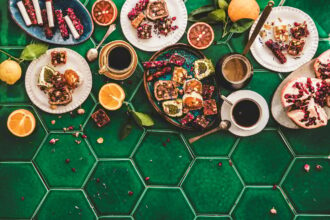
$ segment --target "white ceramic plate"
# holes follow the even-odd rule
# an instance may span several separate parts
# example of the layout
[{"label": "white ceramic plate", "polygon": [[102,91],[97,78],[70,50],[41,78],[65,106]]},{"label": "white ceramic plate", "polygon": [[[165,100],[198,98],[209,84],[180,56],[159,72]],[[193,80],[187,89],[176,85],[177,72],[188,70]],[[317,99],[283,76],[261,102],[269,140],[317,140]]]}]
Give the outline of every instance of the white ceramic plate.
[{"label": "white ceramic plate", "polygon": [[[25,85],[27,93],[30,99],[37,107],[46,112],[53,114],[60,114],[72,111],[81,105],[88,97],[91,91],[92,87],[92,76],[91,71],[87,62],[81,55],[74,51],[66,48],[55,48],[49,50],[44,54],[30,64],[26,72],[25,81]],[[48,100],[48,95],[41,91],[37,85],[39,74],[43,66],[47,65],[51,66],[51,62],[50,53],[54,50],[60,51],[59,50],[67,52],[67,62],[65,65],[61,65],[54,67],[58,72],[64,73],[66,69],[72,69],[78,72],[82,81],[82,83],[79,87],[75,89],[72,95],[72,100],[69,104],[57,107],[57,109],[51,109]]]},{"label": "white ceramic plate", "polygon": [[[280,6],[273,9],[266,22],[274,22],[275,25],[284,24],[289,24],[293,25],[294,22],[302,23],[302,22],[306,21],[308,29],[310,33],[306,39],[305,46],[302,53],[298,59],[296,59],[292,56],[286,54],[287,60],[286,64],[281,64],[268,47],[263,43],[270,38],[274,39],[272,30],[268,31],[266,30],[268,36],[263,39],[258,35],[255,41],[251,47],[251,52],[254,57],[258,62],[260,64],[266,68],[278,72],[290,72],[295,70],[304,64],[312,59],[316,52],[318,45],[319,38],[317,30],[315,24],[309,15],[298,9],[292,7],[284,6]],[[251,35],[259,19],[258,18],[252,27],[249,35]],[[282,19],[281,23],[278,18]]]},{"label": "white ceramic plate", "polygon": [[172,31],[169,35],[165,36],[161,35],[161,36],[156,35],[153,31],[153,26],[152,29],[152,38],[148,39],[139,39],[137,36],[137,30],[131,26],[131,22],[128,18],[127,15],[132,8],[134,8],[138,0],[126,0],[121,10],[120,19],[122,30],[127,40],[136,47],[142,50],[151,52],[158,51],[166,47],[176,43],[180,40],[184,33],[187,25],[188,17],[186,7],[183,0],[166,0],[167,5],[169,13],[169,16],[178,18],[174,21],[174,25],[177,25],[179,28],[174,31]]},{"label": "white ceramic plate", "polygon": [[254,100],[261,106],[262,112],[261,118],[257,125],[254,129],[248,130],[244,130],[238,127],[232,122],[230,114],[231,114],[231,105],[225,102],[223,102],[221,109],[221,114],[222,120],[227,120],[231,122],[231,127],[230,125],[229,131],[235,135],[243,137],[254,135],[262,131],[266,126],[268,122],[269,118],[269,109],[266,101],[262,96],[257,93],[253,91],[247,90],[240,90],[230,94],[227,98],[233,103],[234,103],[238,100],[244,98],[249,98]]},{"label": "white ceramic plate", "polygon": [[[293,72],[285,78],[279,86],[274,94],[272,101],[271,107],[271,111],[274,118],[279,124],[285,127],[292,129],[300,129],[302,128],[298,126],[287,116],[286,111],[283,107],[281,101],[281,92],[284,86],[291,80],[298,77],[310,77],[315,78],[314,68],[313,67],[315,60],[314,58],[313,60],[300,67],[299,69]],[[330,108],[328,107],[324,107],[329,119],[330,121]]]}]

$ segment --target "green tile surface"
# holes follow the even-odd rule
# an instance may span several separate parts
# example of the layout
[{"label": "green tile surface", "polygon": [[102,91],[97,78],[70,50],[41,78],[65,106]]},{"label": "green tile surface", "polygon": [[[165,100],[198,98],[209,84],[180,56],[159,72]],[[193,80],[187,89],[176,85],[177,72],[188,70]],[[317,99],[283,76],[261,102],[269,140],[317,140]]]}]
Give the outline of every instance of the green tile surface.
[{"label": "green tile surface", "polygon": [[[11,87],[0,81],[0,219],[37,219],[44,220],[99,219],[184,220],[188,219],[207,220],[217,219],[254,220],[276,219],[317,220],[330,220],[330,157],[329,126],[309,131],[305,130],[289,130],[278,125],[271,116],[265,130],[253,137],[240,138],[224,131],[213,134],[192,144],[188,144],[188,139],[200,133],[182,131],[174,127],[161,118],[148,101],[142,83],[143,70],[140,63],[149,59],[153,54],[136,49],[140,62],[133,76],[119,83],[124,88],[126,96],[124,105],[119,111],[107,111],[112,121],[104,128],[98,128],[89,116],[100,107],[97,99],[99,90],[105,83],[116,82],[98,74],[98,62],[89,63],[93,76],[93,87],[90,95],[80,108],[85,110],[85,114],[79,115],[76,110],[60,116],[48,114],[40,110],[30,102],[25,90],[24,79],[29,62],[21,63],[23,73],[21,79]],[[330,48],[329,12],[330,8],[329,0],[276,0],[274,5],[285,5],[299,8],[311,16],[316,23],[320,39],[315,57]],[[25,45],[33,41],[10,18],[6,0],[1,0],[0,17],[0,49],[18,57]],[[251,83],[245,88],[260,93],[270,105],[273,94],[276,88],[287,75],[269,71],[260,66],[249,52],[247,56],[253,65],[255,72]],[[248,33],[231,35],[221,40],[222,29],[220,25],[215,25],[215,43],[203,53],[215,62],[222,56],[230,52],[242,52],[248,38]],[[8,115],[13,111],[21,108],[28,109],[34,114],[37,124],[33,134],[25,138],[18,138],[9,133],[6,124]],[[129,137],[122,141],[119,140],[119,130],[127,120],[128,107],[147,113],[155,120],[155,125],[151,129],[141,128],[135,125]],[[84,56],[88,50],[100,41],[107,29],[96,25],[92,38],[82,44],[69,47]],[[185,0],[188,12],[205,5],[213,4],[213,0]],[[116,40],[126,40],[122,32],[119,19],[116,19],[117,29],[104,43]],[[95,0],[80,0],[90,10]],[[114,0],[119,12],[125,0]],[[267,0],[257,0],[262,9],[267,5]],[[60,139],[54,146],[48,142],[53,138]],[[74,131],[66,132],[62,129],[73,125]],[[0,62],[7,60],[7,56],[0,54]],[[274,216],[269,212],[273,207],[278,211]],[[306,172],[304,168],[305,163],[310,165],[310,171]],[[187,43],[186,32],[180,42]],[[102,144],[96,141],[101,137],[105,140]],[[223,95],[231,92],[222,88]],[[75,132],[79,132],[79,137],[72,136]],[[316,165],[321,165],[323,169],[316,169]],[[82,134],[86,135],[87,139],[81,138]]]}]

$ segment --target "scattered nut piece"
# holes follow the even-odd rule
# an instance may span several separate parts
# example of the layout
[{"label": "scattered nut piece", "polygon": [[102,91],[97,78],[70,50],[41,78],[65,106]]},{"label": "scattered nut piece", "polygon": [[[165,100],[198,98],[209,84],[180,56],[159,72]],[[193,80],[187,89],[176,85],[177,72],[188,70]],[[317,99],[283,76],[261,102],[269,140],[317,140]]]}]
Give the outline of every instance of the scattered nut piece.
[{"label": "scattered nut piece", "polygon": [[270,211],[271,214],[276,215],[277,214],[277,210],[273,207]]},{"label": "scattered nut piece", "polygon": [[85,112],[86,111],[82,108],[79,108],[77,111],[77,112],[79,115],[83,115]]},{"label": "scattered nut piece", "polygon": [[79,144],[81,143],[81,140],[75,140],[76,143]]},{"label": "scattered nut piece", "polygon": [[272,26],[268,24],[264,24],[264,28],[267,30],[271,30]]},{"label": "scattered nut piece", "polygon": [[58,139],[52,138],[49,142],[50,144],[54,144],[58,141],[60,140]]},{"label": "scattered nut piece", "polygon": [[105,140],[101,137],[97,139],[97,143],[100,144],[102,144],[104,141]]},{"label": "scattered nut piece", "polygon": [[79,136],[79,132],[76,132],[72,134],[74,137],[78,138]]}]

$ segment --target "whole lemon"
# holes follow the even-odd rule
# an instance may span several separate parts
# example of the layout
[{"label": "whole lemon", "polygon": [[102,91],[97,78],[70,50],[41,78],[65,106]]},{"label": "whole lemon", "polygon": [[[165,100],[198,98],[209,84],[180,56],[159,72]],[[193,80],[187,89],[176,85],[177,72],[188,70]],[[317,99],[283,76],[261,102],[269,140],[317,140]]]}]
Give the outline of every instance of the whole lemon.
[{"label": "whole lemon", "polygon": [[12,85],[18,81],[21,77],[22,74],[22,70],[20,66],[16,61],[12,60],[4,60],[0,65],[0,79],[10,85]]}]

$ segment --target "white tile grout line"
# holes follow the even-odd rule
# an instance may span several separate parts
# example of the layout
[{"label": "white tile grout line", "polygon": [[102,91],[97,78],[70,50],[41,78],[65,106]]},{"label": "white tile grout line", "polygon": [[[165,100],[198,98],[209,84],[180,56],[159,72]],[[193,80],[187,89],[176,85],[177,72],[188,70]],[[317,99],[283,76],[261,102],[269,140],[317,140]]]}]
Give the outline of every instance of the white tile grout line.
[{"label": "white tile grout line", "polygon": [[197,213],[195,209],[191,203],[190,202],[190,201],[184,191],[180,186],[179,189],[181,192],[181,193],[183,196],[186,202],[186,205],[187,203],[192,212],[195,218],[196,218]]},{"label": "white tile grout line", "polygon": [[34,213],[32,215],[31,219],[35,219],[36,216],[40,209],[47,197],[50,191],[50,190],[47,189],[47,190],[43,197],[34,211]]},{"label": "white tile grout line", "polygon": [[95,207],[94,208],[93,204],[89,199],[86,192],[82,189],[83,190],[81,190],[84,196],[92,211],[95,217],[95,219],[98,219],[98,217]]},{"label": "white tile grout line", "polygon": [[295,216],[297,213],[293,205],[288,197],[280,186],[278,188],[281,194],[285,200],[287,205],[288,205],[290,209],[293,213]]},{"label": "white tile grout line", "polygon": [[233,206],[232,205],[230,212],[229,210],[229,215],[232,216],[233,211],[234,211],[238,204],[241,199],[241,198],[245,192],[246,187],[243,186],[243,187],[240,193],[234,203]]}]

